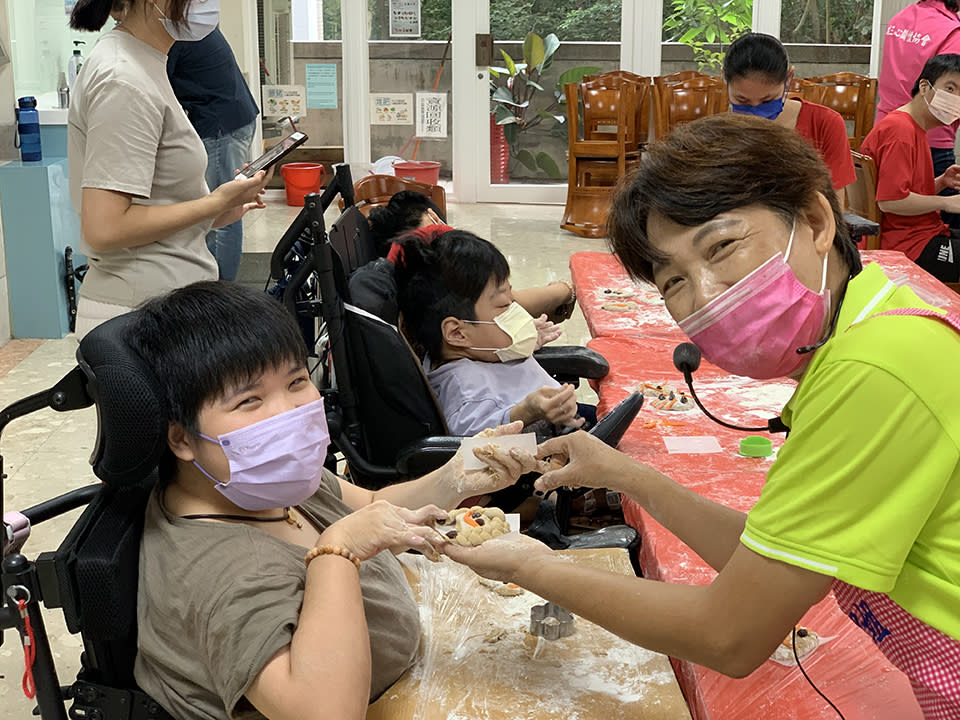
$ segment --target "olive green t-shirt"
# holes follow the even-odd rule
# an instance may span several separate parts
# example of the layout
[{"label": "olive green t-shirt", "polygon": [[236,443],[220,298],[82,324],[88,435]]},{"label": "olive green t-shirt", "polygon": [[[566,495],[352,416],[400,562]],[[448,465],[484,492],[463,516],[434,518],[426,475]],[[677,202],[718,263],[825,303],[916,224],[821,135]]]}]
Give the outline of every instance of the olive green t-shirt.
[{"label": "olive green t-shirt", "polygon": [[[134,675],[141,688],[177,719],[245,717],[262,718],[242,696],[268,660],[291,641],[301,608],[305,581],[304,548],[278,539],[257,528],[241,523],[184,519],[167,512],[155,491],[146,509],[144,537],[141,545],[138,602],[139,649]],[[360,576],[372,657],[371,700],[383,692],[412,664],[418,647],[420,631],[418,609],[400,563],[387,551],[361,563]],[[321,529],[351,512],[342,500],[336,476],[325,472],[323,487],[298,507]]]},{"label": "olive green t-shirt", "polygon": [[[204,145],[175,97],[166,72],[166,55],[118,28],[102,36],[85,62],[74,86],[68,120],[68,153],[71,201],[79,216],[83,188],[100,189],[130,194],[135,205],[165,205],[196,200],[209,194],[205,179],[207,156]],[[210,219],[141,246],[95,252],[81,237],[81,249],[88,257],[88,271],[79,294],[94,301],[134,308],[144,300],[199,280],[217,280],[218,272],[216,261],[206,246],[205,236],[213,224]]]}]

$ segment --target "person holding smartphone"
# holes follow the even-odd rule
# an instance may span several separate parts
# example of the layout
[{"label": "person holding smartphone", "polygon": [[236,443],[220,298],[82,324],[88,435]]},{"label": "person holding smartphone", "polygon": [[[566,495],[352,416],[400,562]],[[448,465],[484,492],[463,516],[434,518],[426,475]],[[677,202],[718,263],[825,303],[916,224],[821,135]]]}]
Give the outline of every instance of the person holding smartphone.
[{"label": "person holding smartphone", "polygon": [[[168,54],[167,71],[174,92],[204,144],[207,156],[206,181],[209,187],[216,187],[232,179],[248,159],[256,128],[259,109],[249,89],[230,46],[219,27],[200,41],[176,42]],[[206,236],[206,244],[217,261],[221,279],[236,280],[242,255],[243,222],[239,221],[211,230]]]},{"label": "person holding smartphone", "polygon": [[176,98],[166,72],[167,54],[176,41],[200,41],[216,28],[219,18],[219,0],[79,0],[69,18],[72,29],[97,31],[113,16],[118,25],[97,42],[76,81],[68,121],[68,147],[71,199],[81,219],[81,249],[88,257],[89,269],[80,290],[76,327],[78,338],[106,320],[130,310],[147,299],[195,281],[218,279],[218,264],[204,241],[209,230],[236,222],[247,210],[264,207],[261,196],[269,175],[263,171],[250,178],[240,175],[210,190],[204,180],[207,158],[203,143]]}]

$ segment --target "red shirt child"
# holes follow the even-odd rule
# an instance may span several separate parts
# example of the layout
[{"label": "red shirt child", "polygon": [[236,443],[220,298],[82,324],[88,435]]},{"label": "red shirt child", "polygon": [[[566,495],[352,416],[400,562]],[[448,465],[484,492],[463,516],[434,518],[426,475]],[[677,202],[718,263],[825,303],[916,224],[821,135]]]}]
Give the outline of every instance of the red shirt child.
[{"label": "red shirt child", "polygon": [[[861,152],[874,158],[877,169],[876,202],[894,201],[906,198],[911,192],[921,195],[936,196],[934,171],[926,133],[908,113],[896,109],[878,122],[862,142]],[[942,221],[939,213],[935,211],[912,216],[883,212],[881,223],[881,248],[903,252],[912,260],[916,260],[930,240],[940,235],[949,235],[948,227]]]}]

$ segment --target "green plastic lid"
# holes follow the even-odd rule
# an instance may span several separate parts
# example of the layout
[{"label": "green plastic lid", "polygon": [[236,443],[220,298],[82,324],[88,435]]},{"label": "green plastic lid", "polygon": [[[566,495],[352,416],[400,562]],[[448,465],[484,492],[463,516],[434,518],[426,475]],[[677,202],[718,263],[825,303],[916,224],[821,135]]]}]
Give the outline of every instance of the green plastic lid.
[{"label": "green plastic lid", "polygon": [[740,443],[739,453],[744,456],[751,457],[766,457],[772,455],[772,443],[769,438],[761,436],[749,436],[742,439]]}]

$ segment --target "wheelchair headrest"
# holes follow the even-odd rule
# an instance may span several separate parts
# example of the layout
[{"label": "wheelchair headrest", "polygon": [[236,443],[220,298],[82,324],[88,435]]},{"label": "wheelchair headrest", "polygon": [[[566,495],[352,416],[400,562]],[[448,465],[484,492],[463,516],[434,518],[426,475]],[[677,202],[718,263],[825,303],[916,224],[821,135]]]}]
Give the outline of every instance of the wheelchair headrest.
[{"label": "wheelchair headrest", "polygon": [[94,329],[81,340],[77,353],[78,363],[87,376],[89,393],[96,405],[98,423],[97,438],[90,462],[97,477],[107,484],[114,486],[129,485],[145,478],[155,469],[167,443],[168,414],[165,391],[148,365],[126,340],[138,314],[134,311],[107,321]]}]

